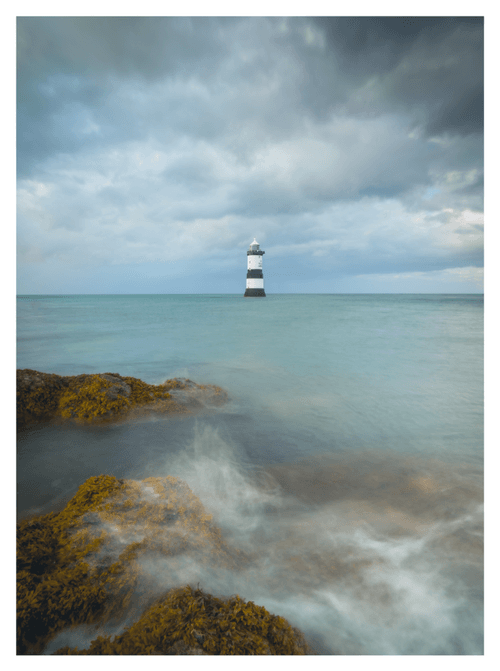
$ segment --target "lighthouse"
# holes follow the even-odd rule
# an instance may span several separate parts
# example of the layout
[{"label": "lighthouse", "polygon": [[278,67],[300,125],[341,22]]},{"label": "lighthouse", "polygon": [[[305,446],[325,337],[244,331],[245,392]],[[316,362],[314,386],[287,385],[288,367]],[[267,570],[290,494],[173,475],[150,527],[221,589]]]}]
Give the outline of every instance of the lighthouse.
[{"label": "lighthouse", "polygon": [[251,243],[247,252],[247,270],[246,289],[244,297],[265,297],[263,273],[262,270],[262,257],[265,252],[261,250],[258,242],[254,239],[252,243]]}]

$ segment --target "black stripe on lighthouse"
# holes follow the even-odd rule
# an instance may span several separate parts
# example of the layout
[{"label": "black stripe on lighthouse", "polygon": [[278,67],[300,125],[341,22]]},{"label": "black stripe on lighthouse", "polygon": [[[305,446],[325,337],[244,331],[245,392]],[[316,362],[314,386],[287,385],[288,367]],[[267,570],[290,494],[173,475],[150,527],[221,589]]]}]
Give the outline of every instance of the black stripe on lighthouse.
[{"label": "black stripe on lighthouse", "polygon": [[263,279],[263,275],[262,270],[258,269],[247,270],[247,278],[256,278]]},{"label": "black stripe on lighthouse", "polygon": [[266,297],[266,295],[264,289],[257,289],[247,288],[245,292],[244,297]]}]

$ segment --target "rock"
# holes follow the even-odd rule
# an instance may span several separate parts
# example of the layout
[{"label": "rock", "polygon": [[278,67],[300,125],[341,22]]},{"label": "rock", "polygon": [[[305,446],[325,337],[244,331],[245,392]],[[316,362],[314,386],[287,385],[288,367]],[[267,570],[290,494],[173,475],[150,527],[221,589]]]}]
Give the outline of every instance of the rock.
[{"label": "rock", "polygon": [[[219,655],[223,654],[302,655],[311,652],[302,634],[283,618],[238,595],[216,596],[192,585],[167,588],[161,585],[174,585],[178,569],[189,558],[207,570],[242,570],[253,559],[227,541],[199,499],[185,482],[173,476],[151,477],[141,481],[121,480],[109,475],[89,477],[60,513],[52,513],[17,524],[17,655],[42,654],[53,637],[72,626],[91,625],[96,627],[96,636],[87,649],[60,647],[54,654],[101,655]],[[128,624],[117,636],[97,635],[97,628],[118,622]],[[170,511],[178,515],[174,525],[164,523]],[[162,558],[162,580],[157,579],[157,561]],[[150,489],[158,496],[150,497]]]},{"label": "rock", "polygon": [[170,379],[159,385],[151,385],[139,379],[108,372],[99,374],[68,376],[44,373],[29,369],[17,370],[17,422],[20,430],[30,423],[58,419],[75,419],[84,421],[109,420],[115,421],[128,416],[137,416],[145,413],[187,413],[222,404],[227,401],[227,392],[214,385],[199,385],[190,380],[182,378]]},{"label": "rock", "polygon": [[110,382],[112,386],[106,390],[105,395],[111,400],[115,400],[121,397],[127,398],[130,397],[132,390],[130,386],[126,383],[117,375],[107,373],[99,375],[100,378]]}]

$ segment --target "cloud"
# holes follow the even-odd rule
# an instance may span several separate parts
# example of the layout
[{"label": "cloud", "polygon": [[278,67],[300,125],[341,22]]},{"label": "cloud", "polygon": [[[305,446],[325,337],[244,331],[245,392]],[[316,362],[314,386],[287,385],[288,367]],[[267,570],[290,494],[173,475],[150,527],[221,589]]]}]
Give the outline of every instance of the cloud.
[{"label": "cloud", "polygon": [[450,17],[341,17],[315,19],[317,25],[325,32],[331,52],[342,65],[342,71],[351,85],[345,85],[344,104],[350,112],[364,116],[392,109],[411,113],[416,124],[422,124],[428,135],[449,132],[463,134],[481,132],[483,125],[483,17],[469,17],[461,19]]},{"label": "cloud", "polygon": [[229,268],[255,234],[266,246],[276,274],[282,272],[281,257],[300,258],[312,281],[324,272],[360,274],[466,267],[482,264],[482,236],[476,225],[483,209],[482,82],[482,20],[473,18],[290,18],[18,17],[18,249],[21,286],[28,288],[43,263],[95,268],[103,264],[118,266],[176,262],[180,277],[194,276],[186,288],[200,285],[194,267],[208,250],[221,256]]}]

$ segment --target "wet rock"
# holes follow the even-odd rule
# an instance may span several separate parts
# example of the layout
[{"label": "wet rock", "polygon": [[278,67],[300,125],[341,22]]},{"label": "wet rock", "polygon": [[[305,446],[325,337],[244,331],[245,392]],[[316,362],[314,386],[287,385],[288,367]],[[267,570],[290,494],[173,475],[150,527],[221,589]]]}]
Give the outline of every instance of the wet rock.
[{"label": "wet rock", "polygon": [[34,422],[65,419],[88,421],[114,421],[126,417],[136,417],[145,413],[188,413],[219,405],[227,401],[227,393],[216,385],[201,385],[184,378],[170,379],[159,385],[151,385],[139,379],[108,372],[99,374],[70,376],[44,373],[29,369],[17,370],[17,421],[19,430]]},{"label": "wet rock", "polygon": [[102,374],[98,377],[109,382],[113,385],[105,391],[105,396],[111,400],[116,400],[120,397],[125,398],[129,398],[133,389],[117,375],[111,374]]}]

